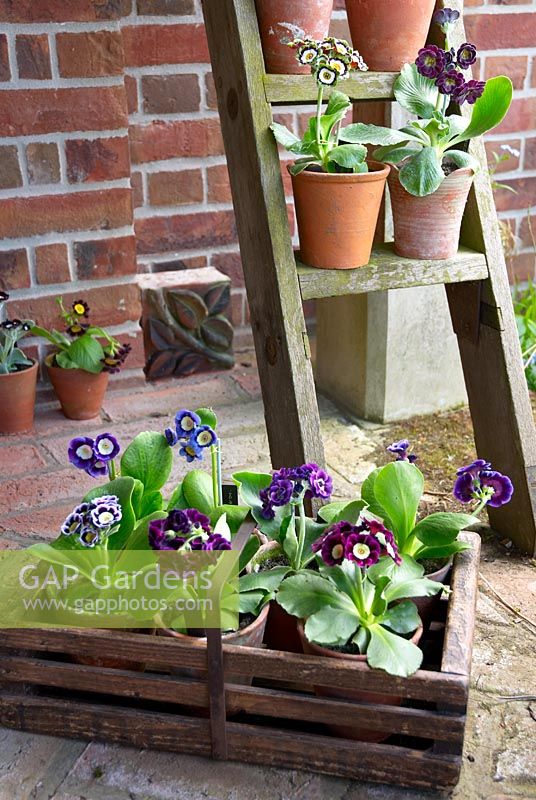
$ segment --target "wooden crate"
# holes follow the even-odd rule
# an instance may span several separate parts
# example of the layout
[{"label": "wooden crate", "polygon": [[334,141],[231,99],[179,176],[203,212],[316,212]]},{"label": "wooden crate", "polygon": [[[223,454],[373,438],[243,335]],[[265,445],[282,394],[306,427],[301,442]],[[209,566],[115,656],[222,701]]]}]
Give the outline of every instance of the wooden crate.
[{"label": "wooden crate", "polygon": [[[457,783],[460,773],[470,674],[480,543],[478,535],[463,533],[473,548],[456,557],[451,578],[451,593],[427,638],[424,668],[406,680],[349,661],[224,645],[218,632],[212,633],[206,648],[193,647],[171,639],[117,631],[48,630],[7,630],[2,633],[0,656],[0,725],[37,733],[117,743],[280,767],[298,768],[355,779],[448,791]],[[297,683],[355,688],[404,697],[402,706],[351,703],[284,688]],[[370,744],[331,735],[328,725],[334,723],[395,732],[387,742]],[[148,664],[145,672],[72,664],[72,656],[88,656],[120,658]],[[223,675],[254,677],[253,685],[224,684]],[[173,673],[183,668],[201,670],[200,677],[192,680]],[[225,706],[242,711],[226,719]]]}]

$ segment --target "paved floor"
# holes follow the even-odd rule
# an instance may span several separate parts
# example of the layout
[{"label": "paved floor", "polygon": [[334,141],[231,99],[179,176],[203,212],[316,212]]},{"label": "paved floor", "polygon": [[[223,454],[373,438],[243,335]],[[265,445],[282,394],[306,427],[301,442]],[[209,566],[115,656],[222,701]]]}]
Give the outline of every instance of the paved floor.
[{"label": "paved floor", "polygon": [[[41,536],[55,537],[65,515],[93,482],[67,464],[66,449],[71,436],[82,433],[90,435],[109,430],[125,443],[140,430],[162,430],[178,408],[212,405],[218,413],[224,445],[223,466],[226,477],[241,467],[270,468],[258,380],[252,358],[245,356],[233,372],[150,387],[133,378],[123,380],[107,395],[102,419],[85,424],[65,420],[45,396],[32,435],[0,439],[0,546],[22,546]],[[0,729],[0,800],[238,800],[413,800],[436,799],[436,794],[363,784],[301,772],[216,763],[196,758],[23,734]],[[535,632],[500,605],[483,581],[479,598],[470,710],[462,776],[454,795],[457,800],[495,800],[536,798],[536,701]],[[322,425],[329,467],[334,477],[337,497],[353,497],[358,484],[374,465],[372,456],[385,430],[351,424],[327,402],[322,402]],[[533,562],[510,554],[490,536],[483,546],[482,574],[514,606],[536,617],[536,571]],[[184,466],[177,462],[174,477],[179,479]]]}]

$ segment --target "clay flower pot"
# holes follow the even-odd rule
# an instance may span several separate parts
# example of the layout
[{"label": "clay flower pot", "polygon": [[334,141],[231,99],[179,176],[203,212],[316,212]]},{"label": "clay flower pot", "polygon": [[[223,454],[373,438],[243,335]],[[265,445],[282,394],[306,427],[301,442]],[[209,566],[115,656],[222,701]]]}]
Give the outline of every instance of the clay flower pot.
[{"label": "clay flower pot", "polygon": [[265,62],[266,72],[278,74],[310,74],[310,68],[301,66],[296,59],[296,50],[292,49],[285,43],[299,36],[305,36],[318,40],[324,39],[328,34],[333,5],[333,0],[256,0],[256,8]]},{"label": "clay flower pot", "polygon": [[109,373],[104,371],[96,374],[79,369],[63,369],[52,365],[53,355],[46,359],[48,372],[55,392],[61,405],[62,411],[67,418],[77,420],[87,420],[97,417],[100,413],[104,396],[108,385]]},{"label": "clay flower pot", "polygon": [[412,63],[415,59],[419,49],[425,45],[436,0],[346,0],[346,5],[353,46],[359,51],[371,71],[399,72],[404,63]]},{"label": "clay flower pot", "polygon": [[[403,698],[399,696],[367,692],[356,689],[341,689],[322,686],[313,686],[316,696],[336,698],[360,704],[375,704],[400,706]],[[329,725],[329,729],[338,736],[359,741],[374,742],[382,742],[391,735],[391,731],[379,731],[350,726]],[[304,653],[324,657],[348,660],[366,664],[366,655],[355,655],[343,653],[329,649],[308,641],[305,635],[303,622],[298,622],[298,630],[302,643]],[[419,627],[411,639],[412,643],[419,644],[424,628]]]},{"label": "clay flower pot", "polygon": [[[430,597],[415,597],[409,598],[416,604],[424,630],[428,631],[431,623],[436,618],[441,600],[442,591]],[[445,565],[432,573],[428,573],[424,576],[430,580],[441,583],[445,583],[451,571],[453,561],[451,557]]]},{"label": "clay flower pot", "polygon": [[0,375],[0,406],[1,410],[0,421],[0,434],[9,434],[25,432],[33,427],[38,364],[35,360],[31,367],[16,372]]},{"label": "clay flower pot", "polygon": [[295,176],[291,176],[293,188],[300,245],[300,259],[304,264],[325,269],[350,269],[366,265],[369,261],[377,222],[387,177],[391,167],[369,160],[369,172],[361,174],[332,174],[306,170]]},{"label": "clay flower pot", "polygon": [[393,168],[389,177],[389,186],[394,224],[394,240],[395,252],[402,257],[437,260],[453,258],[457,255],[463,214],[474,175],[473,170],[469,168],[458,169],[449,174],[434,193],[423,197],[417,197],[407,192],[400,183],[397,168]]}]

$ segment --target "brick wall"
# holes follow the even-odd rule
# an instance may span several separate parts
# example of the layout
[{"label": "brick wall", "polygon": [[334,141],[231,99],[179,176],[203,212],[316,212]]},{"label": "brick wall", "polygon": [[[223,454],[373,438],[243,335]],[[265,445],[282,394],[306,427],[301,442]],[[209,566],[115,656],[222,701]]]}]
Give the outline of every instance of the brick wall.
[{"label": "brick wall", "polygon": [[[0,287],[11,291],[10,314],[33,316],[45,325],[54,323],[54,296],[87,297],[93,308],[95,322],[111,324],[118,335],[133,341],[140,312],[135,273],[215,265],[233,280],[232,319],[238,330],[237,345],[247,341],[247,312],[227,174],[199,0],[0,0]],[[469,37],[482,49],[481,72],[487,76],[503,71],[512,75],[516,89],[514,105],[508,119],[488,141],[490,151],[506,143],[521,153],[501,165],[501,176],[518,194],[502,190],[496,194],[501,217],[510,220],[521,247],[511,265],[520,277],[534,271],[526,209],[534,203],[536,180],[536,2],[496,3],[468,0],[466,16]],[[337,0],[333,23],[338,31],[344,29],[343,3]],[[298,125],[304,114],[287,108],[281,117]],[[142,364],[141,340],[138,336],[131,367]]]}]

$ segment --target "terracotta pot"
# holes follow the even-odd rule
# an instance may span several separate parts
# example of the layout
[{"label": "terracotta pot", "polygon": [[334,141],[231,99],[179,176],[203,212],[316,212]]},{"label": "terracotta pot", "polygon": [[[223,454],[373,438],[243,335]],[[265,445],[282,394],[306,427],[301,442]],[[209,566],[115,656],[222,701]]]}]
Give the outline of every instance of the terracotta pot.
[{"label": "terracotta pot", "polygon": [[[399,696],[360,691],[359,689],[340,689],[323,686],[314,686],[315,695],[326,697],[331,697],[353,702],[360,704],[401,705],[403,697]],[[381,742],[388,738],[394,732],[386,731],[372,731],[368,729],[351,726],[330,725],[329,729],[338,736],[352,740],[372,742]],[[308,641],[304,632],[303,622],[299,621],[298,630],[302,643],[304,653],[323,657],[341,659],[362,663],[366,663],[366,655],[354,655],[337,652]],[[424,628],[419,627],[411,639],[414,644],[419,644]]]},{"label": "terracotta pot", "polygon": [[303,264],[326,269],[350,269],[366,265],[369,261],[386,180],[390,170],[389,166],[370,161],[368,174],[331,174],[306,170],[296,176],[292,176],[292,180],[300,244],[300,257]]},{"label": "terracotta pot", "polygon": [[346,0],[346,5],[353,46],[360,52],[370,70],[377,71],[399,72],[403,64],[414,62],[420,48],[425,45],[436,0]]},{"label": "terracotta pot", "polygon": [[333,0],[255,0],[265,63],[266,72],[278,74],[310,74],[310,68],[301,66],[296,59],[296,51],[284,43],[298,36],[307,36],[319,40],[327,37],[333,6]]},{"label": "terracotta pot", "polygon": [[[431,623],[436,618],[441,600],[441,592],[436,595],[429,597],[415,597],[409,598],[416,604],[425,632],[429,629]],[[426,574],[425,577],[433,581],[444,583],[446,582],[452,567],[452,558],[444,566],[432,573]]]},{"label": "terracotta pot", "polygon": [[46,362],[50,378],[64,414],[67,418],[77,420],[85,420],[97,417],[100,413],[109,378],[109,372],[103,372],[96,374],[79,369],[63,369],[52,365],[50,357]]},{"label": "terracotta pot", "polygon": [[448,176],[433,194],[423,197],[416,197],[407,192],[400,183],[397,169],[393,168],[389,177],[389,186],[394,224],[394,240],[395,252],[402,257],[421,259],[441,260],[455,257],[458,251],[461,224],[464,211],[474,174],[470,168],[457,169]]},{"label": "terracotta pot", "polygon": [[264,642],[269,649],[295,653],[303,653],[302,643],[298,632],[297,623],[297,618],[290,615],[276,601],[272,601],[269,606],[269,611]]},{"label": "terracotta pot", "polygon": [[30,368],[0,376],[0,406],[1,410],[0,421],[0,434],[9,434],[25,432],[33,428],[38,364],[35,360]]}]

